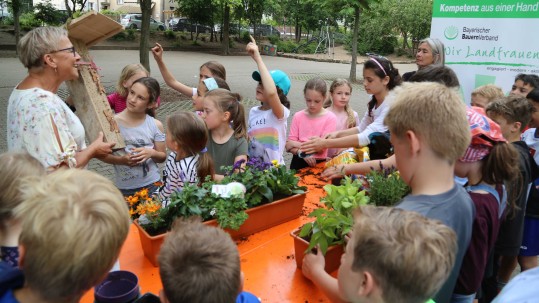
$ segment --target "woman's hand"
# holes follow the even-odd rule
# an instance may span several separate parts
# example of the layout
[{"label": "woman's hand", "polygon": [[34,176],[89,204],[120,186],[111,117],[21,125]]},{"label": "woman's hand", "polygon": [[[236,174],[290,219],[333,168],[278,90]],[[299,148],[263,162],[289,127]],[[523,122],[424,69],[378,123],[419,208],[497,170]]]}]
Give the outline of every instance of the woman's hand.
[{"label": "woman's hand", "polygon": [[155,150],[151,148],[140,147],[138,148],[133,148],[131,151],[130,159],[136,163],[137,164],[141,164],[143,163],[154,155]]},{"label": "woman's hand", "polygon": [[334,165],[325,169],[322,173],[321,176],[326,179],[329,180],[337,178],[341,178],[346,175],[346,165],[344,164],[340,164],[338,165]]},{"label": "woman's hand", "polygon": [[249,42],[246,46],[246,52],[255,60],[260,57],[260,55],[258,47],[254,38],[250,35],[251,42]]},{"label": "woman's hand", "polygon": [[117,143],[111,142],[113,143],[104,142],[104,137],[103,132],[99,132],[99,134],[97,138],[92,142],[88,148],[92,151],[92,158],[102,158],[112,153],[112,149],[115,145]]},{"label": "woman's hand", "polygon": [[310,137],[308,141],[302,143],[300,149],[307,154],[313,154],[327,148],[326,145],[325,139],[324,139],[317,137]]},{"label": "woman's hand", "polygon": [[162,47],[159,43],[155,43],[155,45],[151,50],[155,60],[157,61],[161,61],[162,59],[163,53],[164,51]]}]

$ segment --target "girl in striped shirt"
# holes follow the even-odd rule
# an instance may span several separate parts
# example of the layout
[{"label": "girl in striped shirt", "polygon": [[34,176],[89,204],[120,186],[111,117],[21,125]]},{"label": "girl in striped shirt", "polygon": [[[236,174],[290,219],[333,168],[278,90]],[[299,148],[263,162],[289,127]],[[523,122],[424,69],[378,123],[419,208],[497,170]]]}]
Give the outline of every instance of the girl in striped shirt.
[{"label": "girl in striped shirt", "polygon": [[205,123],[199,116],[192,112],[180,112],[167,117],[166,145],[171,151],[167,158],[165,168],[163,174],[163,183],[159,190],[158,196],[165,207],[168,203],[168,199],[172,193],[181,191],[185,185],[192,184],[199,184],[205,180],[206,176],[212,176],[214,172],[211,156],[206,151],[206,146],[208,139],[208,132]]}]

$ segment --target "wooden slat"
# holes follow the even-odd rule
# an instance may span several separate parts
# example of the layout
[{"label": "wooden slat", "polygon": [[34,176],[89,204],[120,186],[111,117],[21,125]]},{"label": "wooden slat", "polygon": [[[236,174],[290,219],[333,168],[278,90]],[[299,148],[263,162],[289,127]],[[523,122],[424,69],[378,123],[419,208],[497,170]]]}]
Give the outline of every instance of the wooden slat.
[{"label": "wooden slat", "polygon": [[93,11],[91,11],[71,21],[67,27],[70,39],[82,41],[88,48],[100,42],[109,38],[123,30],[123,27],[117,22],[103,15]]}]

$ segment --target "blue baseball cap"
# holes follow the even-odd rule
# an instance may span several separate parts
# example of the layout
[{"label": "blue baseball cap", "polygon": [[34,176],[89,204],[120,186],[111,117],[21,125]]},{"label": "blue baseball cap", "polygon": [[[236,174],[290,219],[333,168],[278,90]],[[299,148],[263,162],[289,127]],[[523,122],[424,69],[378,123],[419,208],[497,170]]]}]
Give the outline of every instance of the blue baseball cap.
[{"label": "blue baseball cap", "polygon": [[[280,88],[283,91],[284,95],[287,95],[289,91],[291,86],[291,82],[289,78],[286,73],[280,70],[272,70],[269,72],[276,86]],[[256,82],[261,82],[261,77],[259,71],[255,71],[252,73],[252,77]]]}]

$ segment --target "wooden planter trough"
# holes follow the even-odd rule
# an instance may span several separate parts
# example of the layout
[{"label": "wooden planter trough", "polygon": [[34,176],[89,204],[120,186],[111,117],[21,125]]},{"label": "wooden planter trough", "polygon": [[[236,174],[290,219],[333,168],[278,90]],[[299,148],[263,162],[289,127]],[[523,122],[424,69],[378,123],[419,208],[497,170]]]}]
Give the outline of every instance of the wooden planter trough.
[{"label": "wooden planter trough", "polygon": [[[258,232],[297,218],[301,215],[306,193],[292,196],[246,210],[249,217],[238,230],[224,229],[235,240],[243,238]],[[133,222],[137,226],[144,254],[153,265],[157,267],[157,256],[166,235],[166,233],[155,236],[150,236],[138,223],[138,219]],[[212,226],[218,226],[217,220],[211,220],[203,223]]]},{"label": "wooden planter trough", "polygon": [[[344,252],[343,245],[335,245],[329,247],[326,253],[325,258],[325,272],[331,273],[339,268],[341,261],[341,257]],[[309,245],[309,242],[305,241],[305,240],[298,236],[302,228],[300,228],[294,230],[290,233],[294,240],[294,245],[295,257],[297,268],[301,269],[303,260],[303,256]]]}]

